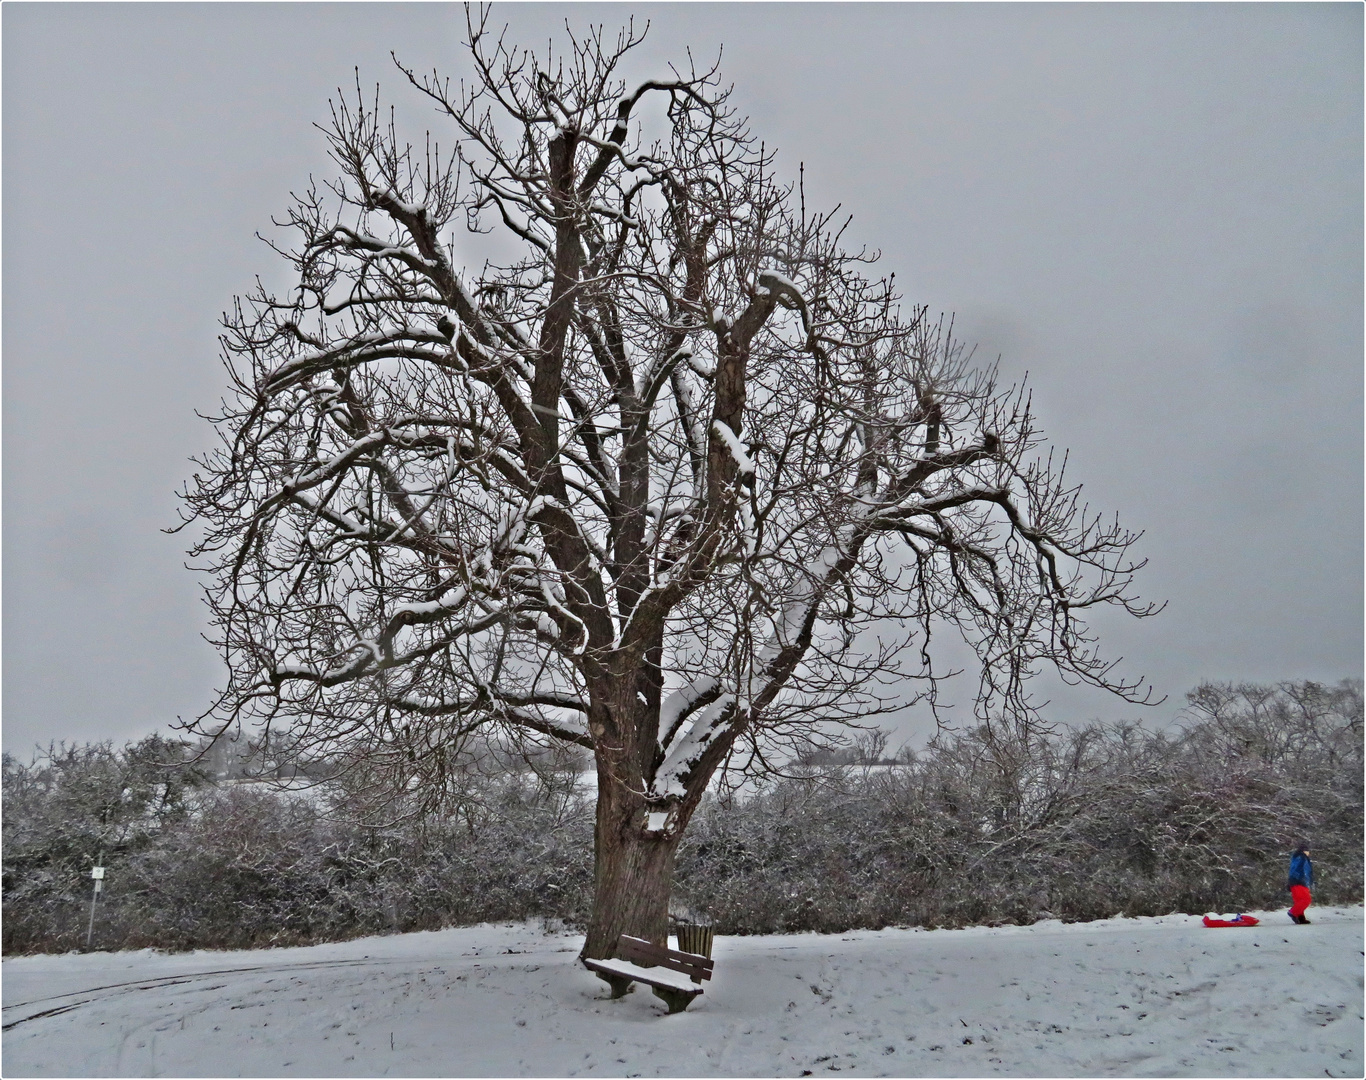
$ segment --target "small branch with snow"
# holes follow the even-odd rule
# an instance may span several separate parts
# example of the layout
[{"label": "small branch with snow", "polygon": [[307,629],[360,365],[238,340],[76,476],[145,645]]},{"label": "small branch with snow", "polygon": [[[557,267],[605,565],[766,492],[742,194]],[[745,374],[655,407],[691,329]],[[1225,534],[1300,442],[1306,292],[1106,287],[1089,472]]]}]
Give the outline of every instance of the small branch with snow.
[{"label": "small branch with snow", "polygon": [[668,798],[680,799],[686,796],[685,780],[715,739],[735,717],[738,701],[734,694],[720,694],[696,716],[688,730],[675,739],[663,762],[657,770],[647,796],[651,800],[662,801]]},{"label": "small branch with snow", "polygon": [[711,427],[712,433],[717,437],[736,464],[738,474],[744,477],[753,477],[755,473],[755,464],[736,434],[726,423],[720,420],[714,420]]}]

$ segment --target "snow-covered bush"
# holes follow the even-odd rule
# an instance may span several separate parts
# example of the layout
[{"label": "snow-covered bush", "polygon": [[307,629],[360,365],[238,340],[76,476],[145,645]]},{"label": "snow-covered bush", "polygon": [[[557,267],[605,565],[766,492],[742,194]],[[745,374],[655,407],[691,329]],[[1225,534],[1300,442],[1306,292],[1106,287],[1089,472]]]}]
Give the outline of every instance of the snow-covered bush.
[{"label": "snow-covered bush", "polygon": [[1030,922],[1047,914],[1069,919],[1274,906],[1284,899],[1287,854],[1300,839],[1312,843],[1317,864],[1315,898],[1328,904],[1362,897],[1362,697],[1360,681],[1330,688],[1308,683],[1269,687],[1204,685],[1192,694],[1183,729],[1156,734],[1131,725],[1095,725],[1060,736],[1011,739],[985,729],[936,740],[924,754],[892,767],[830,768],[807,779],[782,780],[725,813],[704,812],[679,854],[679,902],[710,914],[720,933],[993,922]]},{"label": "snow-covered bush", "polygon": [[88,870],[99,862],[120,862],[158,843],[163,833],[188,817],[195,791],[207,781],[201,771],[186,763],[182,744],[154,735],[116,751],[110,742],[81,745],[53,744],[26,765],[6,753],[3,757],[3,846],[4,950],[9,952],[83,941],[91,884]]},{"label": "snow-covered bush", "polygon": [[[565,800],[562,787],[516,773],[485,778],[457,816],[417,816],[382,828],[358,823],[355,805],[327,806],[316,791],[292,792],[238,780],[206,787],[181,802],[181,812],[152,828],[122,826],[123,843],[102,845],[108,871],[95,925],[95,947],[243,947],[296,944],[481,921],[536,917],[583,919],[591,896],[591,806],[580,797]],[[95,784],[91,772],[113,774],[129,753],[99,746],[66,752],[29,768],[5,759],[4,946],[6,953],[61,950],[84,946],[90,906],[89,870],[98,853],[115,783]]]}]

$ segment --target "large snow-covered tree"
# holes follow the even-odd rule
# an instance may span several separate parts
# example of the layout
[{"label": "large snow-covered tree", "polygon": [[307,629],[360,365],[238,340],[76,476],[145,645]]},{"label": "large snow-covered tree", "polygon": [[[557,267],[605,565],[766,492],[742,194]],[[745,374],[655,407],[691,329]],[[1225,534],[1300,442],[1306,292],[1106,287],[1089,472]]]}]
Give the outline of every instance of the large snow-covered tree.
[{"label": "large snow-covered tree", "polygon": [[285,293],[258,286],[225,316],[222,342],[233,391],[214,420],[220,439],[185,492],[229,678],[203,729],[244,721],[287,732],[295,751],[387,770],[397,791],[439,793],[474,737],[573,744],[592,752],[597,771],[596,894],[584,955],[609,956],[619,933],[664,940],[675,847],[718,769],[763,769],[886,704],[934,695],[939,636],[968,642],[978,658],[983,717],[1028,718],[1027,677],[1043,665],[1134,699],[1143,692],[1098,655],[1083,616],[1098,604],[1150,613],[1132,594],[1134,534],[1088,510],[1039,439],[1026,397],[972,364],[943,322],[900,304],[892,279],[872,275],[872,256],[842,246],[845,221],[808,209],[800,184],[782,183],[714,72],[692,68],[631,86],[618,73],[640,35],[569,37],[558,56],[509,48],[472,13],[465,82],[403,72],[440,114],[438,130],[414,147],[360,87],[335,102],[326,135],[340,176],[297,197],[274,244],[292,275]]}]

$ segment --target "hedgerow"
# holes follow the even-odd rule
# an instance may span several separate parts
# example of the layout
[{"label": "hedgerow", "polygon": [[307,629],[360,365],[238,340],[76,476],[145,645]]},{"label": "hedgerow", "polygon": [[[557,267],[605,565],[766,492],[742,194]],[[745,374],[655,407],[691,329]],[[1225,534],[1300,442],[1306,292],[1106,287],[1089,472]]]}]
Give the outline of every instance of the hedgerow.
[{"label": "hedgerow", "polygon": [[[1300,841],[1314,848],[1316,903],[1360,902],[1363,892],[1362,694],[1360,681],[1340,684],[1205,685],[1192,694],[1182,727],[1166,733],[1120,723],[1025,737],[984,729],[941,736],[920,753],[881,761],[877,740],[845,755],[794,763],[792,774],[706,801],[679,851],[674,906],[679,917],[708,920],[723,934],[992,923],[1264,908],[1283,904],[1286,855]],[[156,736],[117,750],[109,743],[51,749],[28,764],[3,758],[3,950],[8,954],[83,948],[90,914],[90,868],[98,859],[108,870],[95,922],[95,948],[219,948],[301,944],[486,921],[537,919],[583,926],[592,897],[593,793],[567,761],[530,769],[511,760],[464,779],[454,807],[377,819],[364,784],[323,784],[294,791],[210,777],[177,743]]]}]

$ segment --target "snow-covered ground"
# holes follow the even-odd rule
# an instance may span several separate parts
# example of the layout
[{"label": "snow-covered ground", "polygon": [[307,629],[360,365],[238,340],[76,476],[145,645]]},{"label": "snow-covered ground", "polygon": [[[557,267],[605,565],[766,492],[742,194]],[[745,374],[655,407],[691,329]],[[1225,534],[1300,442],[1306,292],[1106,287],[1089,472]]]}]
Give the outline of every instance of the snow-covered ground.
[{"label": "snow-covered ground", "polygon": [[574,961],[581,939],[524,925],[485,926],[294,949],[166,955],[150,952],[16,958],[3,960],[4,1076],[786,1076],[844,1074],[906,1076],[1361,1076],[1363,1072],[1363,910],[1312,908],[1313,926],[1292,926],[1283,911],[1260,913],[1264,924],[1252,929],[1207,929],[1188,916],[945,931],[910,930],[716,939],[714,980],[686,1013],[670,1016],[646,987],[610,1002],[606,986]]}]

